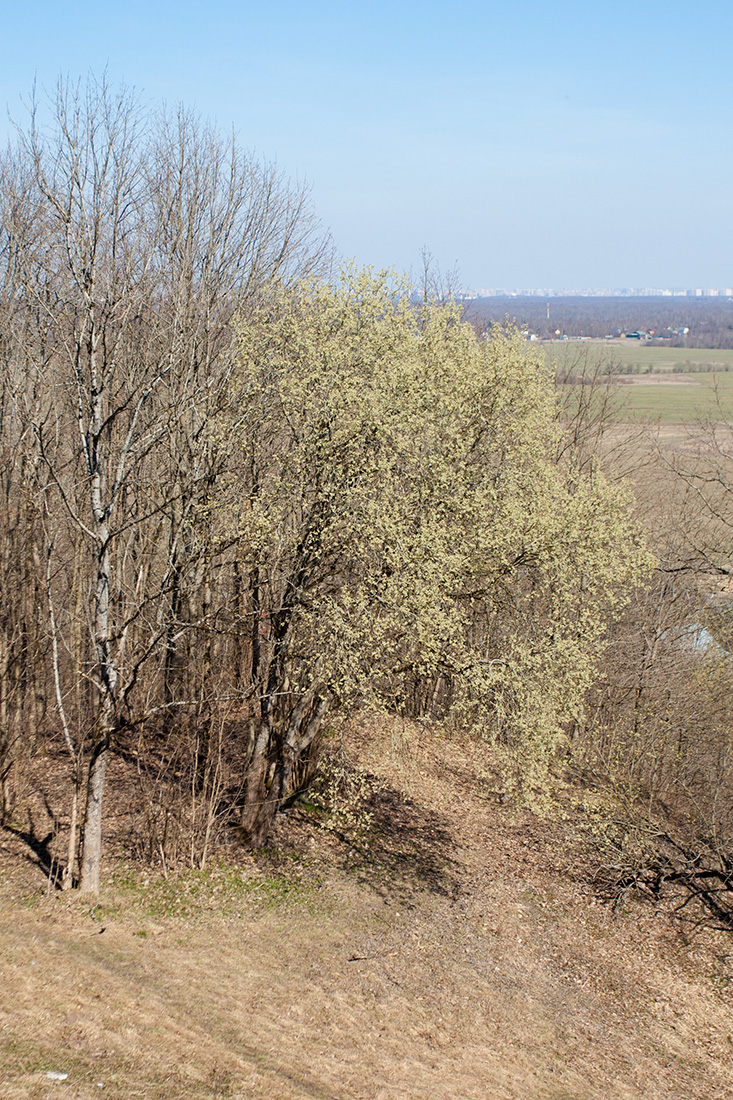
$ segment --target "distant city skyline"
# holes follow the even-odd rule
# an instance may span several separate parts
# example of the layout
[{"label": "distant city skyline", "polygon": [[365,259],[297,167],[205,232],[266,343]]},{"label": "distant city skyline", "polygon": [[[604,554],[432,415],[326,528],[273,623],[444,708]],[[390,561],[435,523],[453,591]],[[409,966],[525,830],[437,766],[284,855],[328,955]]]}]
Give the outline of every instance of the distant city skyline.
[{"label": "distant city skyline", "polygon": [[733,298],[733,287],[717,288],[646,288],[575,288],[553,289],[542,288],[526,289],[478,289],[466,292],[463,296],[467,298],[510,297],[652,297]]},{"label": "distant city skyline", "polygon": [[441,270],[454,271],[463,287],[728,287],[733,247],[730,188],[733,171],[731,131],[733,6],[729,0],[712,0],[692,8],[681,0],[617,0],[612,7],[579,0],[514,0],[456,0],[449,9],[437,0],[373,0],[369,5],[313,0],[308,6],[294,0],[214,0],[205,7],[192,0],[131,0],[87,13],[66,4],[41,0],[32,5],[3,6],[4,57],[0,78],[0,142],[13,139],[13,120],[23,126],[33,85],[52,94],[59,75],[82,79],[91,71],[135,88],[147,103],[183,104],[228,131],[235,130],[245,148],[311,188],[316,215],[331,231],[339,257],[419,275],[421,248],[428,247]]}]

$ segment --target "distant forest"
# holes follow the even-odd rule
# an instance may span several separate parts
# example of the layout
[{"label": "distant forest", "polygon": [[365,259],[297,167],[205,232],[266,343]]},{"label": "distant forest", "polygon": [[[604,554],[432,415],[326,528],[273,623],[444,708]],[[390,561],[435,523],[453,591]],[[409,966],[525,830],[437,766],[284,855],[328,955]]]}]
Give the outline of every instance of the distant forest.
[{"label": "distant forest", "polygon": [[[567,297],[551,298],[506,296],[471,300],[467,304],[467,319],[480,329],[494,322],[504,322],[507,317],[544,339],[552,338],[557,330],[570,337],[584,336],[598,338],[630,331],[656,331],[655,341],[670,346],[697,348],[733,348],[733,300],[728,298],[614,297]],[[674,335],[669,331],[686,327],[690,330],[686,335]],[[549,321],[546,315],[549,302]]]}]

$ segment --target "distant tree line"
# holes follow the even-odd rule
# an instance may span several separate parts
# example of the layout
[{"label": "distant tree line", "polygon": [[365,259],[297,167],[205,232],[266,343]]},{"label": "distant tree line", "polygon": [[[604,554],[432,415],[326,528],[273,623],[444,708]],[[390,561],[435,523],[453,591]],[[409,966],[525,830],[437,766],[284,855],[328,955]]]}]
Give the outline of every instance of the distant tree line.
[{"label": "distant tree line", "polygon": [[[570,337],[584,336],[599,339],[622,332],[655,331],[657,340],[666,346],[715,349],[733,347],[733,303],[728,298],[618,297],[567,297],[546,299],[537,297],[494,297],[466,302],[466,317],[481,330],[492,324],[513,320],[521,330],[527,328],[542,339],[553,339],[557,330]],[[675,334],[674,329],[690,328],[688,334]],[[551,314],[547,319],[547,305]]]}]

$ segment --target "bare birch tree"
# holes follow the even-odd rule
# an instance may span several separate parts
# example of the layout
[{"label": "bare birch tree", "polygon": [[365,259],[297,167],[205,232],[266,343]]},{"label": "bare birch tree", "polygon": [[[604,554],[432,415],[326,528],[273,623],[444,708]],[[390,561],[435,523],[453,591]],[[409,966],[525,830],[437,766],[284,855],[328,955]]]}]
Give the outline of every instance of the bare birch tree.
[{"label": "bare birch tree", "polygon": [[[141,718],[161,700],[149,683],[141,692],[142,671],[166,666],[161,657],[197,620],[182,621],[178,596],[188,555],[204,552],[190,537],[192,513],[219,471],[216,448],[200,432],[226,389],[234,310],[242,312],[275,274],[286,279],[324,262],[328,247],[313,220],[307,193],[240,153],[234,139],[225,139],[182,110],[171,116],[150,112],[133,93],[92,79],[82,86],[60,83],[49,104],[35,100],[6,169],[2,224],[14,258],[12,289],[27,325],[34,329],[32,373],[44,395],[43,409],[30,416],[47,520],[48,584],[55,671],[91,684],[93,705],[79,884],[83,891],[98,892],[101,861],[103,796],[111,748],[118,731]],[[52,591],[77,546],[82,556],[82,604],[75,621],[68,588],[54,615]],[[62,699],[74,690],[69,681],[54,692],[64,726]],[[59,665],[59,644],[72,657]]]}]

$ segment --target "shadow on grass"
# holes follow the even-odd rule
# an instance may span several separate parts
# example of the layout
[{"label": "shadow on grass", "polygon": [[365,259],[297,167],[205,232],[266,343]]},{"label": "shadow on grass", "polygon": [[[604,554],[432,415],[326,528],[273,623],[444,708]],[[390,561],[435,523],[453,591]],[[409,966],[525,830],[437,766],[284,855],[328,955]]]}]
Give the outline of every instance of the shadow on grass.
[{"label": "shadow on grass", "polygon": [[27,830],[7,824],[4,828],[6,832],[24,844],[26,849],[24,854],[27,861],[41,870],[48,880],[49,886],[60,889],[63,871],[63,867],[52,853],[50,847],[58,832],[58,823],[52,818],[52,829],[47,832],[37,830],[32,815],[28,810],[29,826]]},{"label": "shadow on grass", "polygon": [[366,776],[371,791],[350,814],[328,805],[313,791],[294,805],[292,817],[295,828],[278,829],[277,847],[284,854],[303,850],[303,835],[298,836],[298,825],[318,826],[320,832],[332,838],[331,852],[337,866],[371,887],[378,895],[408,901],[425,892],[455,900],[460,891],[461,867],[454,858],[455,842],[443,818],[436,812],[411,800],[372,776]]},{"label": "shadow on grass", "polygon": [[382,787],[373,794],[368,806],[371,822],[360,843],[352,847],[347,858],[349,864],[360,876],[380,893],[398,893],[408,896],[417,892],[427,892],[454,899],[459,891],[460,868],[454,857],[455,841],[439,814],[404,797],[390,787]]}]

